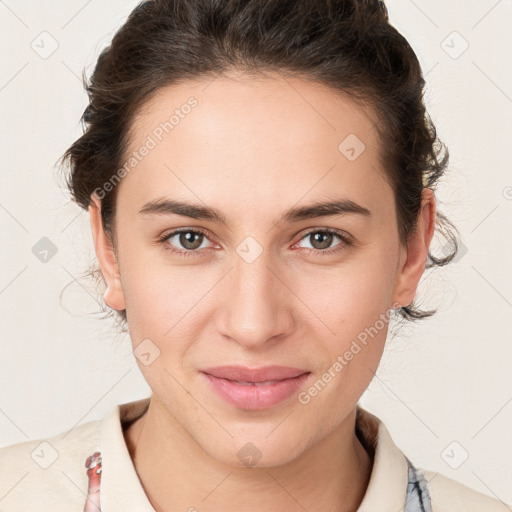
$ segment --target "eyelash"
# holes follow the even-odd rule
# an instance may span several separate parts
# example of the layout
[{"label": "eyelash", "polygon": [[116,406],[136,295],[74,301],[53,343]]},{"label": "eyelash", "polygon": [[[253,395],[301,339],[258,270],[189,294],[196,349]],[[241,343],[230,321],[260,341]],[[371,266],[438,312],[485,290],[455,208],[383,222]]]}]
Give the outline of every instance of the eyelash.
[{"label": "eyelash", "polygon": [[[339,231],[329,228],[324,228],[322,229],[313,229],[306,233],[299,241],[299,242],[314,233],[332,234],[338,237],[342,242],[333,248],[324,250],[314,249],[307,249],[308,251],[323,255],[329,255],[340,252],[347,247],[351,247],[353,244],[353,240],[347,235],[342,235]],[[183,257],[193,256],[203,250],[180,250],[176,249],[169,244],[168,240],[174,236],[181,233],[189,233],[200,234],[208,238],[208,233],[200,229],[179,229],[166,234],[159,238],[159,240],[165,250]]]}]

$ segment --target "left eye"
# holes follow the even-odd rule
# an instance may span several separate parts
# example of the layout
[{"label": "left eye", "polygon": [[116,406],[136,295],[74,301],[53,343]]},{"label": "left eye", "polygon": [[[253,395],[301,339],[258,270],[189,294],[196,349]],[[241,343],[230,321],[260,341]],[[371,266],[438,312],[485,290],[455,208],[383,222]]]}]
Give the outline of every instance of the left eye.
[{"label": "left eye", "polygon": [[[312,248],[321,252],[332,252],[330,251],[326,251],[326,249],[331,249],[331,244],[335,236],[343,242],[348,242],[347,239],[340,234],[335,231],[331,230],[314,230],[316,231],[311,231],[304,236],[301,240],[312,240]],[[343,245],[343,243],[338,243],[335,247],[339,245]]]}]

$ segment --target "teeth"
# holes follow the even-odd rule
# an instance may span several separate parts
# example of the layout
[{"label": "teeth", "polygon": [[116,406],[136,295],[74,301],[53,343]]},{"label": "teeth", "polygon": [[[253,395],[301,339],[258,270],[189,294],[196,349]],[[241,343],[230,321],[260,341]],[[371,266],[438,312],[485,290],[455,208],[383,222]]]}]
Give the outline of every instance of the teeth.
[{"label": "teeth", "polygon": [[276,383],[274,382],[279,382],[276,380],[268,380],[270,381],[255,382],[235,381],[237,384],[244,385],[261,386]]}]

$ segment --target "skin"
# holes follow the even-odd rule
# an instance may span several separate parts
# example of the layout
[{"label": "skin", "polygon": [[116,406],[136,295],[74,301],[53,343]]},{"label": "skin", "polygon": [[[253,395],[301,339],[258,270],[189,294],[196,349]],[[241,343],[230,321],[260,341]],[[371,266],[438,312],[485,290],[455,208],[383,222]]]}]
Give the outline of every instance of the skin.
[{"label": "skin", "polygon": [[[410,305],[423,272],[435,225],[436,205],[433,191],[425,188],[415,233],[404,246],[399,241],[393,192],[379,164],[379,145],[372,115],[338,91],[304,80],[270,75],[257,79],[236,75],[192,81],[163,88],[145,104],[133,124],[130,151],[141,147],[152,130],[192,95],[199,103],[119,184],[116,224],[118,243],[115,251],[101,225],[99,200],[94,196],[89,210],[96,253],[107,285],[105,300],[112,309],[126,310],[133,348],[148,337],[161,354],[148,366],[136,361],[153,394],[148,412],[125,431],[125,440],[146,493],[156,511],[177,510],[228,511],[355,511],[364,497],[373,461],[355,434],[356,405],[378,367],[386,339],[387,325],[305,406],[295,396],[263,411],[246,410],[227,404],[212,391],[198,369],[226,364],[240,364],[252,367],[277,364],[310,370],[314,376],[301,390],[307,389],[348,349],[355,338],[395,305]],[[228,218],[228,225],[176,215],[142,215],[137,212],[147,201],[162,197],[189,201],[218,208]],[[371,216],[348,214],[285,223],[276,221],[287,209],[320,200],[347,198],[371,210]],[[164,243],[184,252],[188,249],[178,235],[161,244],[159,236],[178,228],[202,228],[210,234],[198,240],[194,254],[184,257],[164,251]],[[367,148],[355,161],[349,161],[337,148],[349,134],[356,134]],[[352,235],[356,245],[349,246],[335,236],[322,247],[308,230],[332,228]],[[247,236],[252,236],[264,251],[250,264],[235,251]],[[236,453],[250,441],[262,454],[256,466],[246,467]],[[343,249],[323,256],[321,247]]]}]

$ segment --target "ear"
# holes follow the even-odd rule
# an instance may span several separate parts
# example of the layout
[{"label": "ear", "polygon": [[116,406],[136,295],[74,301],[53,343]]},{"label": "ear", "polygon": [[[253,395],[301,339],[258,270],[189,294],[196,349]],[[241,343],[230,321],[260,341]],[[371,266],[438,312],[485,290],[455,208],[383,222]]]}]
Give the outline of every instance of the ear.
[{"label": "ear", "polygon": [[101,201],[92,193],[89,209],[91,227],[96,255],[99,262],[102,274],[107,286],[104,296],[106,304],[112,308],[120,311],[125,309],[125,301],[121,283],[121,278],[117,259],[112,244],[104,230],[101,215]]},{"label": "ear", "polygon": [[420,210],[415,230],[411,234],[406,246],[401,248],[401,254],[395,286],[394,297],[394,302],[404,306],[409,305],[414,299],[418,284],[423,274],[428,254],[429,247],[434,234],[436,221],[436,201],[433,189],[423,188]]}]

